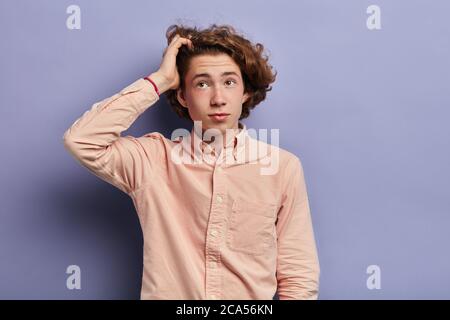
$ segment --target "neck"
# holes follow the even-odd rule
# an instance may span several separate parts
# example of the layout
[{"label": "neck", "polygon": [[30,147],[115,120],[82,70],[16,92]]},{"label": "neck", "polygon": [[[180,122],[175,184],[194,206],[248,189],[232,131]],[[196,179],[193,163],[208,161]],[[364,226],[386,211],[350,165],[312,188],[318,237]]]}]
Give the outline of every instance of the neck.
[{"label": "neck", "polygon": [[201,138],[199,135],[199,128],[194,125],[192,132],[193,132],[204,142],[210,144],[214,142],[218,138],[222,138],[222,145],[226,145],[232,141],[234,140],[235,136],[239,134],[239,132],[245,127],[241,124],[243,123],[238,122],[237,127],[224,129],[226,131],[220,130],[220,135],[218,135],[212,134],[217,132],[218,131],[212,130],[211,129],[208,133],[208,129],[201,129]]}]

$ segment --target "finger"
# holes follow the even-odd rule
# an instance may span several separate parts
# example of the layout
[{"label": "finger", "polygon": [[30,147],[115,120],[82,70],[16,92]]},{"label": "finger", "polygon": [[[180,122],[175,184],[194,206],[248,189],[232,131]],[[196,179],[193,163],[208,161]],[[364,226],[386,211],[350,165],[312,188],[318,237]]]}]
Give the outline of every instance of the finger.
[{"label": "finger", "polygon": [[178,49],[183,45],[186,45],[190,47],[192,46],[192,41],[188,39],[184,38],[181,38],[181,37],[175,42],[174,46],[177,50]]},{"label": "finger", "polygon": [[192,49],[193,48],[193,44],[191,40],[186,38],[180,38],[179,43],[181,44],[177,47],[181,47],[181,45],[185,45]]},{"label": "finger", "polygon": [[166,51],[170,51],[172,53],[176,55],[177,54],[179,49],[182,45],[186,45],[191,49],[193,49],[193,44],[191,40],[186,38],[184,38],[177,34],[178,35],[175,35],[170,44],[166,49]]},{"label": "finger", "polygon": [[179,37],[180,37],[179,34],[176,34],[172,39],[169,45],[169,46],[176,42]]},{"label": "finger", "polygon": [[191,41],[192,35],[190,34],[188,35],[189,41],[189,46],[192,50],[194,46],[192,40]]},{"label": "finger", "polygon": [[178,48],[183,44],[184,44],[187,39],[182,37],[178,34],[174,36],[170,45],[172,47]]}]

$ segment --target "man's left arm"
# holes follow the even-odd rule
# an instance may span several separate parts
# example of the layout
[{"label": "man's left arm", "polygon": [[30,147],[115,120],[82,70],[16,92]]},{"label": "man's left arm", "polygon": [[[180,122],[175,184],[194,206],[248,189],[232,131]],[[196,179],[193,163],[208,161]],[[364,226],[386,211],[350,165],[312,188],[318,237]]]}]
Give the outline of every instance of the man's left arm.
[{"label": "man's left arm", "polygon": [[277,267],[278,295],[280,300],[289,299],[318,299],[320,269],[309,205],[306,187],[302,165],[300,161],[296,156],[289,160],[284,173],[284,189],[281,207],[278,216],[276,225],[278,250],[277,263]]}]

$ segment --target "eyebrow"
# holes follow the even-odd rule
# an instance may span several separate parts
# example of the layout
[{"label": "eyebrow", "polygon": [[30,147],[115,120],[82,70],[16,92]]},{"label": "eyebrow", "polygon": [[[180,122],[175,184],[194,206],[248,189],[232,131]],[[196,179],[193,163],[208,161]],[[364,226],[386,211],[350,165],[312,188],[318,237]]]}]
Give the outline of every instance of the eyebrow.
[{"label": "eyebrow", "polygon": [[[192,79],[191,81],[193,81],[198,78],[201,77],[211,78],[211,75],[208,73],[199,73],[201,74],[196,74]],[[222,77],[230,75],[234,75],[239,77],[239,76],[236,72],[232,71],[227,71],[229,72],[224,72],[221,74],[221,78]]]}]

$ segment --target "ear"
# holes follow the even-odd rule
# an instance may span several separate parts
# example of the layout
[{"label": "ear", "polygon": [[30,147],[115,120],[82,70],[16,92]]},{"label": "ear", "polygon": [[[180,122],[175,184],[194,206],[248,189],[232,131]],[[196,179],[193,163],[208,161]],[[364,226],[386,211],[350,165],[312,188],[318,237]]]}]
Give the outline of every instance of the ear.
[{"label": "ear", "polygon": [[182,92],[181,88],[178,88],[177,91],[177,99],[180,104],[184,107],[187,108],[187,103],[185,99],[183,91]]},{"label": "ear", "polygon": [[251,96],[251,94],[250,94],[246,92],[247,93],[244,93],[242,100],[242,104],[244,104]]}]

